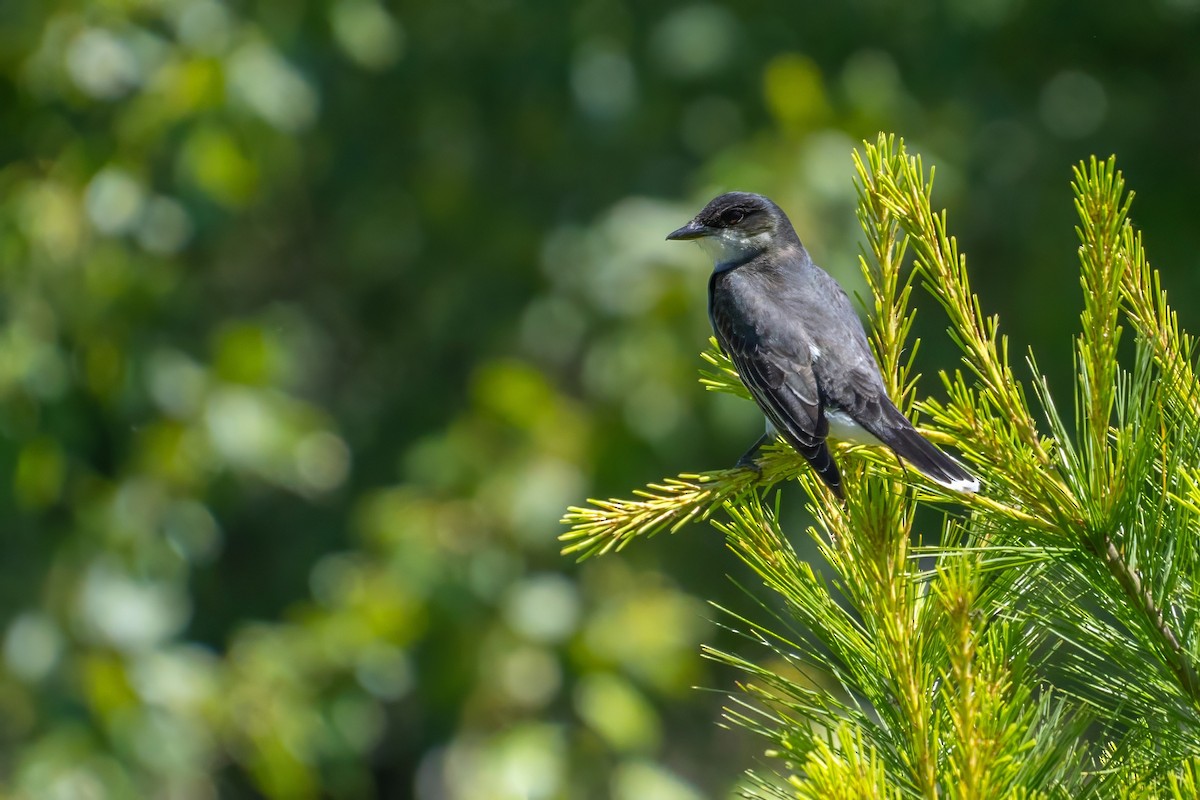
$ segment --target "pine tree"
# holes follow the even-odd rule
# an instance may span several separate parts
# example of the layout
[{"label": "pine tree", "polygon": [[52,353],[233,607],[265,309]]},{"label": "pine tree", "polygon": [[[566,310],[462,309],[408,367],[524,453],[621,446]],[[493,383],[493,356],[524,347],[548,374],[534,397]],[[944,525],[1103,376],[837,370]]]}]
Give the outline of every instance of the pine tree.
[{"label": "pine tree", "polygon": [[[1083,305],[1075,347],[1074,415],[1063,417],[1031,353],[1015,367],[997,317],[984,315],[944,212],[931,206],[933,173],[889,135],[855,153],[859,216],[867,243],[861,263],[873,300],[872,344],[892,397],[931,440],[955,448],[984,484],[975,496],[948,495],[879,449],[837,445],[848,497],[842,504],[808,472],[801,458],[781,443],[768,449],[760,476],[741,469],[688,474],[640,489],[631,500],[596,500],[568,511],[565,552],[584,558],[620,549],[635,539],[711,517],[734,551],[782,601],[785,612],[752,619],[726,612],[726,621],[747,640],[747,653],[710,651],[711,657],[739,668],[746,676],[726,714],[768,739],[778,774],[754,775],[755,796],[789,798],[1195,797],[1200,786],[1200,685],[1196,626],[1200,603],[1200,391],[1192,361],[1192,339],[1181,330],[1129,216],[1132,198],[1113,159],[1087,161],[1073,170]],[[917,399],[910,299],[916,282],[937,298],[962,356],[962,368],[941,375],[946,399]],[[802,483],[815,524],[808,528],[824,563],[803,562],[780,526],[779,498],[770,487],[788,479]],[[748,397],[728,360],[711,341],[701,382],[709,389]],[[921,506],[936,508],[940,527],[930,530],[916,513]],[[1126,326],[1132,329],[1132,356],[1122,361],[1117,350]]]}]

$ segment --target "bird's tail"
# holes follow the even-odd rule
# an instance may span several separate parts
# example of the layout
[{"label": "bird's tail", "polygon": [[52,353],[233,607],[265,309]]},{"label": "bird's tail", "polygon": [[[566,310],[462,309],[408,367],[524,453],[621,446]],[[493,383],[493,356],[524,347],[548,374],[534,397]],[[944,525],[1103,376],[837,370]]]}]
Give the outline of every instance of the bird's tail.
[{"label": "bird's tail", "polygon": [[932,481],[952,491],[972,494],[979,491],[980,481],[960,464],[927,440],[897,410],[896,415],[904,422],[890,428],[880,438],[901,460],[906,461]]}]

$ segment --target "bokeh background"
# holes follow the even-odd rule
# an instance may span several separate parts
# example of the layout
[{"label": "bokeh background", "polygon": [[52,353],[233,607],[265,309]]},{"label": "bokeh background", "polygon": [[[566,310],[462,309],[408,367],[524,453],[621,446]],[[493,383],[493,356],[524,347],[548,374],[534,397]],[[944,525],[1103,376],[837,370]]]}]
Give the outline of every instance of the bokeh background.
[{"label": "bokeh background", "polygon": [[[563,507],[677,473],[729,466],[761,428],[748,404],[703,392],[695,380],[707,334],[703,254],[662,240],[715,192],[735,188],[768,192],[787,209],[816,258],[851,288],[861,288],[850,153],[860,139],[893,130],[937,168],[936,193],[963,245],[986,310],[1000,313],[1016,354],[1033,345],[1054,386],[1067,386],[1079,297],[1069,167],[1083,157],[1116,153],[1138,197],[1133,213],[1186,325],[1196,328],[1200,162],[1200,0],[1070,3],[993,0],[721,3],[311,0],[3,0],[0,36],[0,796],[20,798],[333,798],[687,800],[732,797],[745,769],[764,762],[760,741],[717,724],[737,676],[701,659],[701,643],[752,653],[709,600],[742,614],[769,614],[770,604],[705,525],[579,565],[557,553]],[[920,297],[922,392],[938,392],[934,371],[957,364],[937,309]]]}]

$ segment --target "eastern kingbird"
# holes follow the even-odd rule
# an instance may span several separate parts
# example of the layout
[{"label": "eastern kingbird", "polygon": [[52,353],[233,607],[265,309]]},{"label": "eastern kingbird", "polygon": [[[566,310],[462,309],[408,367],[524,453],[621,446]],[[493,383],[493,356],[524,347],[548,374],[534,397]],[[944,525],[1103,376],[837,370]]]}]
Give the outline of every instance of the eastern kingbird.
[{"label": "eastern kingbird", "polygon": [[889,398],[860,320],[841,286],[812,260],[784,212],[768,198],[753,193],[731,192],[716,197],[689,223],[667,235],[668,240],[698,240],[715,261],[709,284],[709,316],[718,341],[767,419],[767,431],[737,463],[753,469],[759,449],[778,434],[800,453],[838,497],[843,497],[839,472],[826,443],[826,437],[866,444],[883,444],[934,482],[956,492],[978,492],[980,482],[955,461],[922,437]]}]

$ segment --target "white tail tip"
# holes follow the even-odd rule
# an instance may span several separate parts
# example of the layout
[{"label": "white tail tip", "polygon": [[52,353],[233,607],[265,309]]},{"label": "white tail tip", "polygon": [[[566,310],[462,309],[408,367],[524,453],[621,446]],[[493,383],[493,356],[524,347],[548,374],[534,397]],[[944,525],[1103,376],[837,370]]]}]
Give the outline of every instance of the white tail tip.
[{"label": "white tail tip", "polygon": [[980,488],[980,482],[976,479],[961,479],[948,482],[938,482],[952,491],[967,494],[974,494],[978,492]]}]

